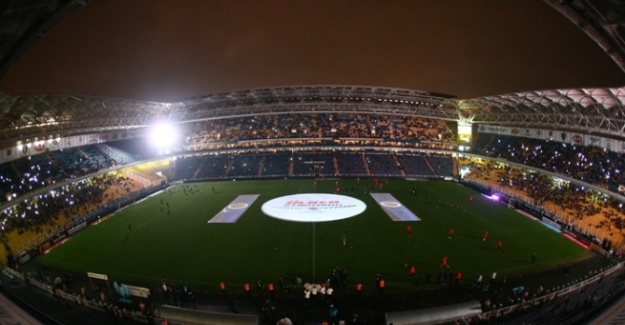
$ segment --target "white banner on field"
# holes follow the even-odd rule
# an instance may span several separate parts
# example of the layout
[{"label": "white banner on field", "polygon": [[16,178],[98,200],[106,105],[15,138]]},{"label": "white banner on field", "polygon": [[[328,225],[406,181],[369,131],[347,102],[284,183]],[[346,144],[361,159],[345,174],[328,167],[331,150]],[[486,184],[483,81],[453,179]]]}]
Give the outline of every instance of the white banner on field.
[{"label": "white banner on field", "polygon": [[402,204],[395,198],[391,194],[387,193],[371,193],[371,195],[374,199],[393,221],[420,221],[420,219],[411,211]]},{"label": "white banner on field", "polygon": [[216,215],[207,222],[209,223],[233,223],[237,221],[242,215],[251,205],[259,196],[257,193],[253,195],[240,195],[233,201],[229,204]]}]

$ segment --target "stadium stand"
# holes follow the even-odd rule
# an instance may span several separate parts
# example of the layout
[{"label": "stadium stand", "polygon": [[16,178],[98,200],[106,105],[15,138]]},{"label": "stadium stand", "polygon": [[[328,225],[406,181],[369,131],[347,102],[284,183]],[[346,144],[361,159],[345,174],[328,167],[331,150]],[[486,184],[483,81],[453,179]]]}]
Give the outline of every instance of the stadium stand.
[{"label": "stadium stand", "polygon": [[370,176],[370,173],[367,169],[364,158],[363,153],[358,152],[352,153],[346,153],[342,152],[337,154],[337,158],[339,170],[339,174],[344,177],[352,177],[360,175]]},{"label": "stadium stand", "polygon": [[[377,117],[346,114],[332,114],[318,124],[312,123],[317,115],[294,115],[213,121],[195,124],[187,138],[185,148],[193,150],[175,156],[172,180],[200,180],[271,177],[333,177],[338,175],[356,177],[451,177],[455,175],[453,159],[440,143],[440,138],[453,139],[442,122],[381,116]],[[154,184],[152,173],[129,168],[98,176],[101,172],[116,166],[150,158],[148,154],[142,154],[143,139],[128,140],[87,146],[56,152],[47,152],[20,160],[15,160],[0,166],[9,174],[33,176],[28,171],[38,171],[43,164],[62,165],[55,175],[50,174],[39,187],[32,186],[16,194],[14,201],[40,188],[56,191],[56,195],[43,194],[38,201],[38,209],[33,209],[32,201],[25,200],[4,209],[2,219],[5,231],[5,244],[11,255],[31,246],[55,239],[54,234],[64,227],[76,227],[83,221],[124,205],[120,200],[145,195],[146,184]],[[606,218],[596,224],[602,228],[623,227],[614,210],[616,202],[609,200],[597,201],[597,197],[570,184],[564,189],[553,189],[550,176],[486,160],[462,158],[459,163],[474,170],[465,178],[513,194],[565,219],[573,211],[583,211],[583,219]],[[554,299],[530,308],[522,300],[494,298],[483,302],[483,313],[466,319],[514,324],[522,322],[577,322],[590,316],[588,312],[600,309],[603,302],[622,291],[621,272],[614,272],[615,277],[606,277],[606,285],[596,288],[587,285],[584,290],[594,290],[591,296],[574,292],[565,300]],[[510,139],[488,136],[478,138],[475,152],[490,157],[512,161],[515,157],[511,148],[516,142]],[[66,314],[48,310],[49,306],[35,306],[44,312],[72,325],[85,321],[77,307]],[[329,127],[332,136],[340,135],[366,137],[360,140],[331,138],[323,140],[299,136],[327,136],[320,130]],[[124,319],[136,318],[111,306],[109,312]],[[587,171],[563,168],[567,177],[583,174]],[[594,159],[616,159],[596,151],[591,154]],[[540,164],[528,157],[518,161],[524,165]],[[3,188],[10,190],[14,180],[3,181]],[[11,217],[30,210],[27,219]],[[538,292],[523,291],[522,295],[541,296]],[[389,151],[384,147],[391,143],[398,146]],[[601,238],[597,232],[590,233],[597,241]],[[571,222],[570,227],[579,231],[579,226]],[[579,155],[575,148],[568,155]],[[106,311],[106,306],[91,308]],[[73,202],[60,198],[75,197]],[[22,232],[19,238],[10,234]],[[139,180],[153,179],[145,184]],[[506,143],[496,147],[492,143]],[[86,175],[84,180],[73,180]],[[448,321],[453,325],[458,319]],[[520,300],[524,307],[517,307]],[[27,298],[37,302],[39,298]],[[339,128],[333,133],[332,126]],[[520,152],[527,150],[521,145]]]},{"label": "stadium stand", "polygon": [[287,152],[281,152],[283,153],[267,154],[263,155],[263,159],[261,163],[261,169],[258,175],[269,177],[273,177],[288,176],[291,164],[291,155]]},{"label": "stadium stand", "polygon": [[[624,225],[621,215],[622,203],[600,192],[590,190],[581,185],[562,182],[554,186],[553,177],[519,168],[515,168],[494,162],[477,163],[473,160],[474,171],[469,176],[502,191],[516,191],[521,198],[550,212],[561,220],[561,222],[586,234],[596,241],[609,240],[620,247],[623,240],[622,231]],[[551,172],[564,178],[571,178],[615,192],[619,192],[618,186],[622,181],[622,167],[624,157],[613,152],[594,147],[574,146],[552,141],[544,141],[533,139],[518,141],[513,137],[503,136],[479,135],[477,143],[481,144],[474,151],[485,156],[499,159],[503,162],[509,161]]]},{"label": "stadium stand", "polygon": [[592,184],[614,191],[618,191],[617,186],[625,181],[625,177],[622,172],[625,168],[625,161],[621,154],[601,148],[590,146],[577,146],[560,142],[525,138],[520,142],[518,137],[506,136],[495,137],[485,134],[479,136],[473,151],[488,157],[503,159],[557,173],[565,176]]},{"label": "stadium stand", "polygon": [[314,152],[310,153],[306,152],[298,153],[294,154],[292,176],[299,176],[330,177],[335,175],[335,167],[334,169],[335,162],[333,154],[318,152],[320,153]]}]

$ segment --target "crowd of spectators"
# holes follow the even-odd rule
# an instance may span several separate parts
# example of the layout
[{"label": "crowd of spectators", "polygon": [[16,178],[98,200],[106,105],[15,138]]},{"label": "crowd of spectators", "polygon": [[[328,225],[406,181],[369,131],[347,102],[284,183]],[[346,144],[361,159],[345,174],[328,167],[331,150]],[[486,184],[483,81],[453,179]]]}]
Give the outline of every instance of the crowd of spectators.
[{"label": "crowd of spectators", "polygon": [[619,185],[625,184],[625,158],[622,154],[602,148],[591,146],[581,146],[555,141],[525,138],[521,142],[519,137],[484,134],[480,134],[475,142],[474,153],[489,157],[502,159],[545,170],[601,187],[616,192]]},{"label": "crowd of spectators", "polygon": [[[244,153],[220,154],[179,158],[176,167],[176,178],[181,179],[215,179],[233,177],[346,176],[452,176],[453,164],[450,156],[403,152],[386,153],[361,151],[341,151],[331,152],[314,150],[297,152],[255,152],[246,147]],[[367,145],[373,139],[436,141],[454,141],[453,133],[446,122],[414,117],[350,114],[288,114],[207,121],[190,124],[185,131],[187,144],[213,142],[227,143],[231,141],[279,139],[271,145],[281,147],[292,145],[281,140],[289,139],[325,137],[338,141],[335,137],[346,137],[341,145]],[[596,185],[616,192],[625,181],[623,173],[625,161],[620,154],[597,147],[572,145],[555,141],[524,138],[521,142],[517,137],[483,134],[479,134],[473,146],[473,152],[484,156],[506,160],[549,171]],[[61,181],[97,172],[119,163],[111,156],[115,153],[123,154],[130,160],[141,160],[140,156],[123,153],[130,151],[142,152],[143,139],[132,139],[119,146],[91,145],[29,156],[0,165],[0,200],[6,203],[43,187],[52,187]],[[576,211],[576,218],[601,214],[607,215],[606,220],[601,226],[620,229],[624,226],[623,221],[616,213],[605,209],[619,203],[604,197],[600,198],[588,190],[566,183],[555,184],[552,177],[507,166],[497,171],[498,186],[514,186],[525,192],[534,205],[541,207],[548,201],[564,210]],[[37,221],[13,221],[4,216],[5,227],[24,226]],[[476,169],[476,173],[486,173],[494,165]],[[18,212],[26,217],[28,210]],[[33,220],[43,218],[34,214]],[[354,137],[363,139],[359,143]]]},{"label": "crowd of spectators", "polygon": [[[452,128],[444,121],[414,117],[350,114],[302,114],[286,115],[279,115],[226,119],[200,122],[186,125],[182,131],[185,139],[183,147],[193,149],[195,145],[217,142],[226,147],[231,146],[233,142],[256,140],[279,140],[271,143],[248,143],[247,147],[293,145],[298,143],[283,143],[288,139],[315,138],[335,139],[321,143],[328,145],[372,145],[371,140],[380,140],[391,146],[413,145],[422,141],[428,143],[419,145],[425,147],[430,146],[441,147],[443,143],[454,143],[455,137]],[[144,139],[129,139],[103,144],[97,144],[52,151],[47,151],[8,162],[0,165],[0,202],[6,202],[22,195],[44,187],[52,186],[60,181],[86,175],[121,164],[137,161],[148,156],[144,149]],[[247,165],[231,166],[238,170],[243,169],[249,176],[265,172],[249,170],[255,161]],[[338,141],[342,138],[360,138],[360,142]],[[268,167],[274,170],[272,162]]]},{"label": "crowd of spectators", "polygon": [[89,145],[62,150],[45,152],[35,155],[23,157],[0,165],[0,202],[5,203],[23,195],[44,187],[52,186],[64,180],[76,178],[118,165],[117,161],[102,151],[98,145]]},{"label": "crowd of spectators", "polygon": [[[91,174],[95,175],[112,167],[147,158],[143,138],[138,138],[44,152],[10,161],[0,165],[0,201],[6,206],[0,213],[3,233],[32,231],[39,234],[46,231],[45,224],[55,224],[61,214],[73,215],[72,209],[84,208],[83,199],[96,204],[103,192],[104,175],[82,181],[69,183],[65,181]],[[339,137],[359,137],[361,141],[346,139],[339,144],[361,146],[372,145],[370,141],[375,139],[420,141],[441,143],[454,141],[454,133],[447,122],[422,118],[352,114],[294,114],[238,118],[199,122],[185,126],[186,144],[213,142],[219,142],[226,145],[243,140],[278,140],[268,146],[289,146],[293,144],[281,140],[290,139],[327,137],[329,145],[336,145]],[[302,154],[298,152],[252,152],[248,146],[243,148],[245,153],[225,155],[188,156],[180,159],[176,169],[177,179],[216,179],[228,177],[249,177],[318,176],[381,175],[400,176],[405,173],[394,156],[377,153],[352,152],[339,154],[319,151]],[[32,196],[37,190],[42,194]],[[420,159],[427,160],[424,154]],[[259,144],[251,143],[252,147]]]},{"label": "crowd of spectators", "polygon": [[[493,180],[501,187],[515,188],[526,194],[529,202],[554,214],[564,223],[581,227],[583,231],[601,237],[619,241],[625,224],[621,215],[623,206],[621,202],[602,193],[534,171],[491,162],[480,165],[474,171],[473,176]],[[520,142],[518,137],[484,134],[480,134],[475,142],[474,153],[549,171],[567,178],[576,179],[613,192],[623,194],[622,188],[625,183],[625,157],[621,154],[602,148],[590,146],[579,146],[555,141],[524,138]]]},{"label": "crowd of spectators", "polygon": [[3,203],[23,194],[30,192],[42,187],[56,183],[59,180],[65,178],[60,166],[42,154],[19,159],[2,165],[3,172],[0,176],[0,180],[2,184],[0,187],[0,198]]},{"label": "crowd of spectators", "polygon": [[451,127],[444,121],[439,120],[405,116],[404,117],[383,115],[339,114],[287,114],[206,121],[194,123],[184,129],[185,145],[190,146],[201,146],[214,142],[229,142],[255,140],[299,138],[355,138],[401,140],[428,141],[451,143],[455,142],[455,134]]},{"label": "crowd of spectators", "polygon": [[[28,232],[33,234],[37,237],[45,238],[63,229],[71,222],[103,206],[108,198],[114,194],[106,191],[117,185],[117,194],[122,195],[131,190],[130,185],[131,179],[116,173],[109,173],[79,181],[65,184],[50,191],[22,200],[17,204],[5,208],[0,211],[0,237],[9,254],[17,254],[16,248],[21,249],[26,247],[14,247],[19,244],[11,242],[9,238],[19,238],[22,233]],[[10,235],[15,233],[17,236]]]},{"label": "crowd of spectators", "polygon": [[[146,156],[142,149],[143,139],[131,139],[104,144],[90,145],[55,151],[48,151],[0,164],[0,200],[5,204],[20,200],[18,204],[4,209],[0,215],[4,233],[12,231],[25,231],[44,232],[42,226],[58,217],[61,210],[68,204],[76,208],[79,204],[71,199],[73,193],[77,200],[90,198],[98,193],[86,192],[99,188],[90,186],[92,182],[99,182],[99,177],[75,184],[68,184],[55,188],[61,182],[101,171],[125,162],[137,161]],[[367,138],[414,139],[432,141],[453,141],[453,133],[445,122],[411,117],[392,117],[346,114],[304,114],[300,115],[281,115],[202,122],[189,127],[188,132],[197,134],[186,138],[188,142],[210,139],[223,142],[245,139],[315,137],[355,136]],[[271,176],[291,176],[297,164],[299,176],[365,175],[369,174],[366,161],[372,159],[379,161],[379,155],[367,155],[366,160],[361,153],[354,153],[335,155],[320,152],[311,154],[306,158],[314,164],[302,164],[298,155],[285,153],[228,155],[211,155],[204,157],[187,157],[177,170],[180,179]],[[392,158],[385,158],[383,164],[374,163],[376,175],[400,175]],[[44,188],[55,189],[51,193],[45,191],[29,200],[22,200],[28,194]],[[274,143],[279,146],[285,143]]]},{"label": "crowd of spectators", "polygon": [[[598,244],[597,228],[603,228],[607,240],[623,240],[617,237],[617,231],[623,229],[623,221],[620,213],[622,206],[620,202],[611,198],[600,192],[590,190],[558,178],[544,174],[528,168],[522,168],[489,160],[464,157],[459,162],[461,168],[469,165],[471,172],[463,178],[487,185],[495,191],[505,192],[521,199],[556,217],[565,229],[596,239]],[[505,281],[494,281],[487,286],[490,296],[482,301],[482,306],[485,313],[493,311],[489,323],[506,324],[533,323],[576,323],[587,319],[607,301],[613,297],[621,294],[623,290],[623,271],[618,271],[610,276],[594,282],[566,295],[556,295],[549,299],[551,291],[541,285],[530,288],[526,286],[511,287],[504,285]],[[504,313],[498,312],[514,305],[524,306]],[[586,279],[597,274],[597,271],[590,271],[581,278]],[[570,268],[566,266],[562,273],[565,278],[569,276]],[[609,264],[613,255],[607,255],[606,260]],[[590,219],[594,222],[592,229],[588,228]],[[485,283],[481,277],[476,283]],[[541,297],[544,301],[533,303]],[[480,291],[486,286],[480,285]]]},{"label": "crowd of spectators", "polygon": [[472,172],[464,178],[486,184],[496,190],[511,194],[557,218],[562,225],[599,241],[605,239],[611,240],[616,244],[622,241],[622,231],[625,226],[625,222],[621,216],[623,203],[600,192],[590,190],[545,174],[530,170],[491,161],[476,159],[461,159],[460,164],[464,166],[470,165]]}]

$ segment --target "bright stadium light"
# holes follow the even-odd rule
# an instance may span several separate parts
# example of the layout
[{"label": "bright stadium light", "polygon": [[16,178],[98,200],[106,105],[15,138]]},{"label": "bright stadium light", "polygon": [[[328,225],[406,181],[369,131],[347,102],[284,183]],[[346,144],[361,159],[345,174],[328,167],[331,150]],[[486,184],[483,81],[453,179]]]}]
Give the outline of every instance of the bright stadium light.
[{"label": "bright stadium light", "polygon": [[148,140],[151,146],[155,148],[160,151],[170,149],[177,143],[178,133],[174,126],[170,124],[161,122],[153,125],[150,131]]}]

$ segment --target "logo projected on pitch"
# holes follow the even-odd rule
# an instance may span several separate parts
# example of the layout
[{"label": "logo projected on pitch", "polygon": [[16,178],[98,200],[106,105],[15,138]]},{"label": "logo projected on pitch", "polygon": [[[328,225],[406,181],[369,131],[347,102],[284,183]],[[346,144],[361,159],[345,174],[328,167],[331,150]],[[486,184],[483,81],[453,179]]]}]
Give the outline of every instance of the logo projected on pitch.
[{"label": "logo projected on pitch", "polygon": [[269,201],[264,204],[261,209],[267,215],[271,217],[283,220],[301,222],[322,222],[339,220],[352,217],[361,213],[366,209],[366,205],[361,201],[348,196],[332,194],[325,194],[310,193],[306,194],[299,194],[280,197]]},{"label": "logo projected on pitch", "polygon": [[379,205],[385,206],[383,207],[394,208],[400,207],[402,206],[399,202],[393,201],[384,201],[379,203],[381,204]]},{"label": "logo projected on pitch", "polygon": [[243,209],[248,207],[248,204],[246,203],[233,203],[229,205],[228,204],[228,208],[233,209]]}]

